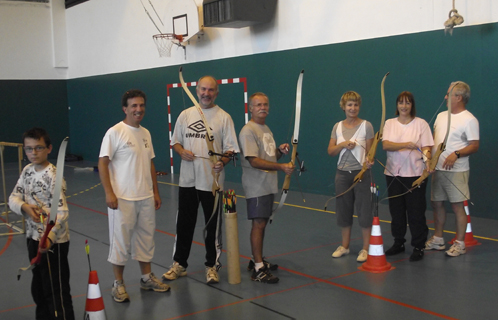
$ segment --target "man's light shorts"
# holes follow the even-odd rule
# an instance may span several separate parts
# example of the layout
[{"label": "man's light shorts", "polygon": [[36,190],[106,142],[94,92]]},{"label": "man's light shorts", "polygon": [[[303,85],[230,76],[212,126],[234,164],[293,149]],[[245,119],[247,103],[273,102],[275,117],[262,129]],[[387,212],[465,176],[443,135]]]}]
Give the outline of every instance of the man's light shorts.
[{"label": "man's light shorts", "polygon": [[154,196],[146,199],[137,201],[130,201],[122,199],[118,199],[118,209],[115,210],[108,208],[110,247],[108,259],[109,262],[116,265],[125,265],[129,258],[130,254],[133,260],[144,262],[148,262],[152,261],[155,246],[154,242],[155,222],[155,209]]},{"label": "man's light shorts", "polygon": [[469,171],[461,172],[437,171],[432,175],[431,190],[431,201],[448,201],[451,203],[458,203],[470,199],[470,193],[468,184],[469,178]]}]

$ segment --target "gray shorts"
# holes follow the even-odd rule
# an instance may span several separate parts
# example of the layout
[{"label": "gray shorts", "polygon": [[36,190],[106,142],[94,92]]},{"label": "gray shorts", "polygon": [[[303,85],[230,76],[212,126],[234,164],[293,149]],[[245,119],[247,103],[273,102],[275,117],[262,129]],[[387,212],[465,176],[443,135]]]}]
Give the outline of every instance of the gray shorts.
[{"label": "gray shorts", "polygon": [[431,190],[431,201],[448,201],[451,203],[458,203],[470,199],[470,193],[468,184],[469,178],[469,171],[461,172],[437,171],[432,175]]},{"label": "gray shorts", "polygon": [[267,219],[271,217],[273,206],[274,198],[274,194],[267,195],[253,198],[246,199],[247,207],[247,213],[248,219],[263,218]]},{"label": "gray shorts", "polygon": [[[370,187],[371,183],[370,170],[367,170],[363,176],[363,180],[357,183],[353,189],[336,199],[336,203],[337,225],[341,227],[350,227],[353,223],[353,215],[356,214],[359,221],[359,225],[363,228],[368,228],[372,226],[373,218],[371,192]],[[335,180],[336,190],[336,194],[340,194],[349,188],[353,183],[354,177],[358,174],[360,170],[346,171],[337,170]]]}]

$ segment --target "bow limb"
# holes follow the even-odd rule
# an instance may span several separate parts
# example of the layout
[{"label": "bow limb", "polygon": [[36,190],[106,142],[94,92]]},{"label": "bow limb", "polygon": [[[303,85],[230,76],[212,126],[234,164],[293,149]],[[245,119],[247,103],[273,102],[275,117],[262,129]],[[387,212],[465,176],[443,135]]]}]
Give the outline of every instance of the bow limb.
[{"label": "bow limb", "polygon": [[[292,149],[291,160],[290,162],[294,165],[296,161],[297,151],[299,136],[300,119],[301,109],[301,103],[302,85],[304,73],[304,70],[302,70],[298,78],[296,93],[295,119],[294,129],[292,141]],[[290,185],[291,175],[286,175],[282,189],[280,201],[276,209],[272,213],[270,219],[270,223],[271,223],[276,212],[280,210],[283,206],[285,202],[288,192]]]},{"label": "bow limb", "polygon": [[25,268],[19,268],[18,273],[18,281],[20,278],[22,271],[30,270],[40,263],[42,258],[42,252],[40,252],[40,249],[47,249],[46,243],[48,236],[52,229],[55,225],[61,192],[62,188],[65,156],[67,144],[69,138],[67,136],[62,142],[59,151],[57,161],[56,171],[55,184],[52,196],[51,205],[49,215],[46,220],[46,224],[44,234],[40,240],[39,249],[37,254],[31,261],[29,266]]},{"label": "bow limb", "polygon": [[[207,122],[206,118],[202,109],[199,104],[190,91],[187,86],[183,78],[182,71],[182,67],[180,67],[179,72],[179,77],[182,87],[187,94],[190,99],[193,103],[196,109],[199,113],[202,121],[206,130],[206,142],[208,147],[209,155],[211,161],[214,166],[218,161],[217,157],[214,154],[215,151],[214,146],[214,136]],[[213,177],[212,192],[214,196],[219,189],[220,189],[218,181],[219,177],[219,173],[212,171]]]},{"label": "bow limb", "polygon": [[430,174],[436,170],[437,164],[442,153],[445,151],[446,147],[447,139],[448,139],[451,126],[451,111],[452,113],[451,104],[451,98],[453,90],[455,86],[454,84],[449,91],[447,104],[448,106],[448,112],[447,127],[446,134],[444,139],[438,146],[436,152],[432,157],[429,163],[428,168],[424,169],[423,173],[417,180],[413,182],[412,187],[419,187],[422,183]]},{"label": "bow limb", "polygon": [[368,168],[368,162],[372,164],[375,160],[376,151],[379,141],[382,139],[385,120],[386,107],[385,102],[385,92],[384,87],[386,78],[389,75],[388,71],[383,78],[381,84],[381,91],[382,113],[380,127],[379,131],[375,134],[373,142],[367,154],[366,160],[363,164],[362,170],[358,173],[354,179],[355,182],[362,179],[364,174]]}]

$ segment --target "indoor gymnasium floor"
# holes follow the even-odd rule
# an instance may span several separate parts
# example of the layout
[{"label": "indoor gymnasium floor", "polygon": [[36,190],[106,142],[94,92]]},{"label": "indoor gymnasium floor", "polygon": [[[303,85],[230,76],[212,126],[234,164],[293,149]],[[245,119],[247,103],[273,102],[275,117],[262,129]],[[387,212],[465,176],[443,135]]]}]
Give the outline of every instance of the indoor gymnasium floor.
[{"label": "indoor gymnasium floor", "polygon": [[[305,193],[307,203],[303,204],[300,192],[290,192],[284,207],[277,215],[273,223],[267,227],[265,242],[265,254],[268,260],[279,265],[279,269],[273,273],[281,279],[278,284],[257,283],[250,280],[250,273],[246,269],[251,254],[249,240],[250,223],[247,219],[241,184],[227,183],[226,189],[235,189],[239,199],[237,204],[242,282],[236,286],[227,282],[226,253],[221,257],[220,284],[205,284],[203,243],[202,234],[203,224],[199,218],[192,248],[187,276],[170,282],[171,290],[165,294],[140,290],[138,262],[130,261],[125,268],[125,280],[131,302],[119,304],[113,301],[111,295],[113,277],[111,265],[106,261],[109,247],[108,224],[104,193],[97,171],[76,169],[97,165],[89,162],[66,162],[65,175],[68,187],[67,197],[70,213],[69,221],[71,240],[69,256],[71,275],[71,290],[76,318],[84,318],[89,269],[84,241],[89,243],[92,270],[97,270],[107,319],[325,319],[459,319],[496,319],[493,293],[498,282],[498,221],[472,217],[473,235],[482,245],[469,247],[465,255],[454,258],[446,257],[444,252],[428,251],[422,261],[410,263],[408,259],[412,249],[408,244],[406,253],[386,258],[395,269],[381,273],[360,272],[356,258],[361,246],[360,230],[355,218],[350,255],[334,260],[330,255],[340,243],[340,230],[336,225],[334,212],[321,210],[327,197]],[[17,281],[17,269],[28,265],[25,235],[5,235],[0,238],[0,319],[34,319],[35,308],[30,292],[31,273],[26,273]],[[166,272],[172,261],[178,190],[178,175],[158,176],[160,193],[163,203],[157,214],[156,246],[152,269],[159,276]],[[379,211],[385,251],[391,245],[390,222],[387,205],[381,203]],[[17,165],[9,164],[5,168],[9,195],[18,177]],[[454,215],[448,214],[445,238],[448,242],[454,235]],[[432,232],[432,212],[427,211],[428,222]],[[0,231],[9,232],[5,224]],[[12,213],[9,220],[18,218]],[[334,202],[328,206],[333,210]]]}]

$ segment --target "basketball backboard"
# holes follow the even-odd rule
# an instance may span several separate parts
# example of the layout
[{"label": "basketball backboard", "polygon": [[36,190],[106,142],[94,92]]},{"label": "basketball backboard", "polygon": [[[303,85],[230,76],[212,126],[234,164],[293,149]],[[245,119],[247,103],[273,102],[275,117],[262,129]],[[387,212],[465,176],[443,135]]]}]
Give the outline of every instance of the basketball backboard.
[{"label": "basketball backboard", "polygon": [[[183,42],[187,42],[202,31],[202,15],[199,14],[199,9],[201,5],[197,5],[195,0],[167,0],[164,9],[164,21],[166,32],[170,32],[179,35],[183,35]],[[201,4],[202,4],[202,0],[200,0]]]}]

